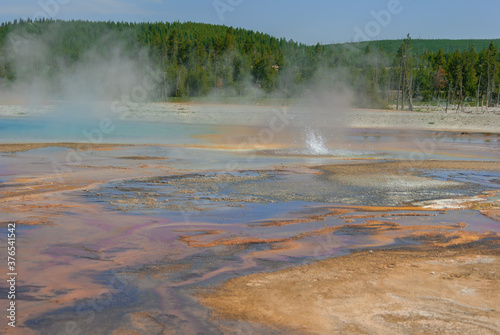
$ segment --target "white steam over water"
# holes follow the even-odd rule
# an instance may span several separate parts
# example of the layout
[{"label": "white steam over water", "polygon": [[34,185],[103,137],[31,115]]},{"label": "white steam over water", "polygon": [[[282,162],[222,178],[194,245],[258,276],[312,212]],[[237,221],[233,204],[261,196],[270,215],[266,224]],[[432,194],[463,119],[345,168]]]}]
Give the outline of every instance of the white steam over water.
[{"label": "white steam over water", "polygon": [[317,84],[312,86],[313,89],[303,96],[296,106],[291,107],[291,113],[293,116],[293,126],[299,130],[298,135],[295,141],[300,143],[300,148],[301,154],[318,156],[335,155],[339,154],[338,150],[332,150],[332,148],[337,148],[344,145],[346,132],[350,124],[350,117],[349,112],[352,100],[352,94],[348,88],[326,87],[323,85]]}]

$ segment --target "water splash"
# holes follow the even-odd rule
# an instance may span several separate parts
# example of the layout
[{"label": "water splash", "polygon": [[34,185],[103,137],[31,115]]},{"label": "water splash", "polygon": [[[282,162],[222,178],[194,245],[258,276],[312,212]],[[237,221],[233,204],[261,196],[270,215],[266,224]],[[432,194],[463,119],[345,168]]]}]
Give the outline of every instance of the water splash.
[{"label": "water splash", "polygon": [[305,138],[308,149],[308,153],[314,155],[327,155],[331,152],[329,150],[325,145],[325,139],[323,135],[317,130],[312,130],[314,129],[307,128],[306,131],[306,138]]}]

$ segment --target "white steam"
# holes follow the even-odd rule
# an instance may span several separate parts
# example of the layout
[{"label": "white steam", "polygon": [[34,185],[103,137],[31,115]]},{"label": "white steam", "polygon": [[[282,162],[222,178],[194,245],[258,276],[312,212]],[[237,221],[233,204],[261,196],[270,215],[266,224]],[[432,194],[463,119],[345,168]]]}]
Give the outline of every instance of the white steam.
[{"label": "white steam", "polygon": [[328,155],[331,151],[331,147],[336,147],[345,142],[345,136],[350,124],[350,117],[349,112],[352,108],[353,97],[353,93],[341,78],[341,72],[338,71],[334,72],[322,70],[320,75],[314,78],[314,82],[310,84],[306,94],[301,99],[292,109],[295,126],[299,131],[300,139],[305,146],[308,154],[315,155]]},{"label": "white steam", "polygon": [[111,115],[111,102],[118,101],[139,103],[151,101],[157,93],[158,76],[150,76],[153,71],[146,50],[131,51],[115,33],[102,36],[97,43],[81,54],[76,61],[68,61],[53,53],[50,47],[52,40],[60,35],[55,28],[40,36],[28,36],[14,33],[7,39],[12,42],[6,47],[7,52],[6,59],[11,66],[15,77],[14,81],[1,83],[0,98],[4,104],[9,103],[25,105],[53,105],[52,112],[47,116],[53,122],[76,122],[80,119],[98,119]]}]

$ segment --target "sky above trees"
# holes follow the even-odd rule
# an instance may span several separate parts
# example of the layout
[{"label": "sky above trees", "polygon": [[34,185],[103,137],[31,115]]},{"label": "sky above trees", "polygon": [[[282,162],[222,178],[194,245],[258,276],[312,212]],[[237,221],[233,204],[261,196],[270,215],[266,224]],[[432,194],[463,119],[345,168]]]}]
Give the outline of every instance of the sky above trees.
[{"label": "sky above trees", "polygon": [[467,0],[363,0],[338,1],[326,0],[305,1],[301,0],[274,0],[270,1],[258,0],[2,0],[0,4],[0,21],[10,21],[20,18],[36,18],[102,20],[143,22],[168,21],[191,21],[225,25],[250,29],[308,44],[349,42],[354,41],[404,38],[409,32],[413,38],[486,39],[498,38],[497,16],[500,11],[500,2],[496,0],[471,1]]}]

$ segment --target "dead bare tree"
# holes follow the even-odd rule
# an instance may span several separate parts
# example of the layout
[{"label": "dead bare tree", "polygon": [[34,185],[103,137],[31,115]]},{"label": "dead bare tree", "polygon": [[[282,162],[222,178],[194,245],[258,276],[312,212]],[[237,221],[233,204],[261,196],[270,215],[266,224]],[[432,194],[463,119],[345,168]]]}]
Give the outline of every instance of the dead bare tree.
[{"label": "dead bare tree", "polygon": [[480,74],[477,87],[477,95],[476,99],[477,105],[477,111],[479,114],[479,98],[481,83],[482,76]]}]

